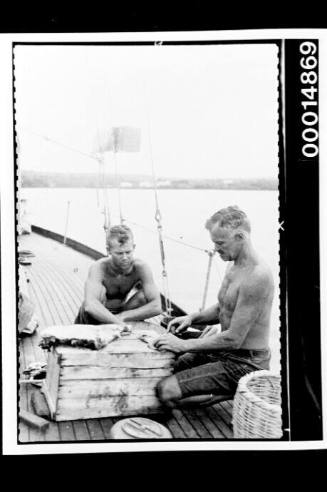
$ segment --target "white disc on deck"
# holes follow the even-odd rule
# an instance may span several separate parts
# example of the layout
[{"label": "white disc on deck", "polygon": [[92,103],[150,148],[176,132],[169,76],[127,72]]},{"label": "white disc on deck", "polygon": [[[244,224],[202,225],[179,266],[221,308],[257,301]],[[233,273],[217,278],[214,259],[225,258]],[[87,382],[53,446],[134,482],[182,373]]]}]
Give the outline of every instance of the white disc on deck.
[{"label": "white disc on deck", "polygon": [[172,435],[168,429],[161,424],[149,419],[141,417],[136,417],[132,418],[129,418],[118,421],[111,429],[111,439],[168,439],[172,438]]}]

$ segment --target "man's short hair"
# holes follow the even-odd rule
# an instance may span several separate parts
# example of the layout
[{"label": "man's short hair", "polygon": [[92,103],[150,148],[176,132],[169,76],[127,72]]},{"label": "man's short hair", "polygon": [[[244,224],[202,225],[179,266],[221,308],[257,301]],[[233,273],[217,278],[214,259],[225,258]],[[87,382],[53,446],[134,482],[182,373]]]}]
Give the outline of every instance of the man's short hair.
[{"label": "man's short hair", "polygon": [[213,226],[217,225],[222,228],[229,229],[241,229],[248,232],[251,232],[251,228],[249,220],[246,214],[239,207],[235,205],[224,208],[220,210],[214,214],[207,220],[205,225],[206,229],[210,230]]},{"label": "man's short hair", "polygon": [[128,226],[124,225],[115,225],[110,228],[107,237],[107,244],[109,247],[112,245],[112,241],[116,239],[119,244],[119,245],[123,245],[129,241],[133,241],[133,234],[131,230]]}]

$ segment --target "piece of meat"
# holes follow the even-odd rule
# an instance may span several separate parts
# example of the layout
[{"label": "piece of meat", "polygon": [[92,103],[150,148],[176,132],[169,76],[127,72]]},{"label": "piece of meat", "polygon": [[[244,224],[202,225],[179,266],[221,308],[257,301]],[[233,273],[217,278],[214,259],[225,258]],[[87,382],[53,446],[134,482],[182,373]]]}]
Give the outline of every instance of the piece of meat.
[{"label": "piece of meat", "polygon": [[120,337],[120,329],[115,325],[64,325],[46,327],[41,333],[41,337],[40,346],[45,349],[49,350],[52,346],[61,345],[66,345],[76,347],[86,348],[94,350],[99,350],[103,348],[113,341]]}]

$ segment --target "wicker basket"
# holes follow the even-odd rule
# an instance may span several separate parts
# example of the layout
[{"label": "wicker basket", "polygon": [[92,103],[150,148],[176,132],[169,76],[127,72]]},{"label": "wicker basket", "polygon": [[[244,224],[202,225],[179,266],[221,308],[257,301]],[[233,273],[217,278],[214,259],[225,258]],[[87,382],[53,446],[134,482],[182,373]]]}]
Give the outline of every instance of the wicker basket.
[{"label": "wicker basket", "polygon": [[274,439],[282,437],[281,402],[281,385],[280,376],[274,374],[267,370],[253,371],[239,380],[237,391],[234,398],[233,417],[234,438],[255,438]]}]

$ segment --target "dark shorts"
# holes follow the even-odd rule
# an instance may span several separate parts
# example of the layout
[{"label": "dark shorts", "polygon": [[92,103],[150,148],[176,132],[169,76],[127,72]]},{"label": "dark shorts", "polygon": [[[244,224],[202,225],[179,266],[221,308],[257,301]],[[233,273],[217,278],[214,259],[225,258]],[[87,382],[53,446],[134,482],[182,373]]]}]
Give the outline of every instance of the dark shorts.
[{"label": "dark shorts", "polygon": [[[103,324],[103,323],[94,318],[94,317],[85,311],[84,307],[84,303],[83,303],[79,310],[79,311],[74,322],[74,324],[85,324],[96,325]],[[123,311],[123,308],[118,308],[116,309],[112,309],[109,311],[113,314],[118,314]]]},{"label": "dark shorts", "polygon": [[74,324],[84,324],[97,325],[101,323],[89,314],[85,311],[84,306],[84,302],[81,306],[74,322]]},{"label": "dark shorts", "polygon": [[231,351],[218,351],[214,353],[186,353],[179,357],[175,363],[174,374],[178,381],[182,394],[182,398],[191,396],[204,394],[223,395],[233,397],[236,391],[239,379],[245,375],[256,370],[269,369],[269,364],[271,355],[269,349],[265,350],[251,350],[242,349]]}]

